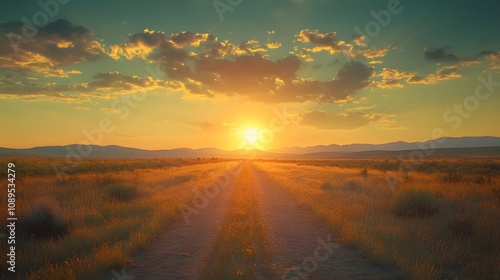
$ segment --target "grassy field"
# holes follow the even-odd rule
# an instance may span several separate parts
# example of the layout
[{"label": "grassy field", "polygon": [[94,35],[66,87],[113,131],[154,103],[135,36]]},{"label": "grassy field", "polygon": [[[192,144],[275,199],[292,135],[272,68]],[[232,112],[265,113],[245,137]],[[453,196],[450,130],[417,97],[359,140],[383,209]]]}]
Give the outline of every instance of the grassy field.
[{"label": "grassy field", "polygon": [[[218,173],[225,169],[227,162],[212,160],[85,160],[61,181],[46,167],[55,161],[48,159],[18,159],[13,161],[16,165],[17,178],[16,183],[18,225],[17,252],[17,274],[20,278],[35,279],[77,279],[83,276],[87,279],[92,279],[114,268],[126,267],[130,265],[128,259],[135,250],[143,248],[162,230],[175,219],[179,219],[178,205],[191,199],[194,187],[200,189],[211,181],[210,172]],[[1,254],[0,259],[2,271],[6,271],[6,254]],[[0,192],[0,201],[6,201],[7,192]],[[1,242],[1,252],[7,252],[6,242]],[[0,218],[5,221],[7,211],[3,208]],[[2,159],[1,165],[6,166],[12,159]]]},{"label": "grassy field", "polygon": [[[397,267],[403,279],[499,279],[500,272],[500,159],[456,159],[426,160],[410,167],[395,160],[344,160],[256,161],[244,164],[241,172],[234,181],[234,190],[224,219],[210,251],[206,253],[200,275],[202,279],[250,279],[261,278],[274,274],[268,262],[272,252],[267,240],[267,230],[263,220],[251,165],[260,169],[318,219],[340,234],[344,245],[356,248],[375,263]],[[143,249],[173,221],[183,219],[177,206],[191,202],[195,189],[200,190],[215,179],[209,173],[219,174],[225,171],[230,161],[213,159],[99,160],[83,160],[60,180],[54,173],[50,163],[63,163],[64,159],[25,158],[21,159],[0,158],[0,166],[7,166],[8,161],[16,163],[16,200],[18,221],[17,254],[17,274],[20,279],[97,279],[112,270],[132,267],[131,256],[139,249]],[[0,254],[0,269],[6,271],[6,254]],[[0,192],[0,201],[7,201],[7,191]],[[0,250],[6,253],[8,244],[2,240]],[[7,212],[5,208],[0,213],[0,219],[6,220]],[[6,178],[6,168],[2,168],[1,175]]]},{"label": "grassy field", "polygon": [[[397,161],[298,161],[277,162],[273,161],[263,161],[256,164],[304,206],[340,233],[345,244],[359,248],[362,253],[377,263],[395,265],[405,279],[498,279],[500,271],[500,196],[499,160],[437,160],[422,162],[417,166],[422,170],[409,172],[404,168],[399,171]],[[377,166],[384,168],[371,169]]]}]

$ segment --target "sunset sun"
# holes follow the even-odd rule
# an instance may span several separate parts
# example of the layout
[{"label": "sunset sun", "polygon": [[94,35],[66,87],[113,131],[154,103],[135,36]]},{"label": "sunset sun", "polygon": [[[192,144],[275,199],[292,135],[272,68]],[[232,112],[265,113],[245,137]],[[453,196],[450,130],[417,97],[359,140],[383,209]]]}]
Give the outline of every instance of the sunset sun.
[{"label": "sunset sun", "polygon": [[259,139],[259,130],[255,128],[249,128],[244,131],[243,136],[245,140],[248,144],[255,144]]}]

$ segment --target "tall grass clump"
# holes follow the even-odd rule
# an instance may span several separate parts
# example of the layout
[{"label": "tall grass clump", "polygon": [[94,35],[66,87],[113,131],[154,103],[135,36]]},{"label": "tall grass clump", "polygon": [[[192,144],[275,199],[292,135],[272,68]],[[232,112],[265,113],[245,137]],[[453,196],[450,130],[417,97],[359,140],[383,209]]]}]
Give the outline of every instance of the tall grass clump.
[{"label": "tall grass clump", "polygon": [[129,184],[117,183],[108,187],[108,197],[112,200],[118,201],[121,202],[128,202],[133,200],[139,197],[140,195],[138,188]]},{"label": "tall grass clump", "polygon": [[321,186],[322,189],[327,190],[331,190],[335,189],[335,186],[333,185],[329,182],[324,182]]},{"label": "tall grass clump", "polygon": [[472,219],[470,218],[458,217],[454,217],[450,223],[449,221],[448,228],[449,230],[452,235],[456,238],[461,238],[459,239],[467,238],[471,237],[474,232],[474,224]]},{"label": "tall grass clump", "polygon": [[367,190],[367,188],[364,182],[360,180],[347,180],[343,185],[342,189],[348,191],[349,191],[357,193],[361,193]]},{"label": "tall grass clump", "polygon": [[367,178],[369,175],[368,170],[366,167],[364,168],[361,170],[360,169],[359,175],[364,178]]},{"label": "tall grass clump", "polygon": [[428,191],[420,189],[406,189],[397,193],[394,199],[394,210],[396,215],[400,217],[428,217],[434,215],[437,211],[439,207],[439,203],[436,197],[434,196]]},{"label": "tall grass clump", "polygon": [[70,223],[63,218],[62,211],[58,204],[55,200],[47,198],[41,198],[34,202],[29,212],[23,215],[19,220],[21,232],[31,237],[46,239],[61,237],[69,233],[70,227]]}]

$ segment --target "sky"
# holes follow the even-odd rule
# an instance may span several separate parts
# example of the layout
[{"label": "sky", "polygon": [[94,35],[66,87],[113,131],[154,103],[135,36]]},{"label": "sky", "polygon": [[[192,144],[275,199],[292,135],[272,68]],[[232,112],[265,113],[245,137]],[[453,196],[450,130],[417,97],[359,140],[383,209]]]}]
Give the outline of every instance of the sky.
[{"label": "sky", "polygon": [[229,150],[253,147],[264,150],[295,146],[361,143],[413,142],[448,136],[500,136],[500,127],[497,123],[500,105],[500,39],[498,35],[500,2],[493,0],[480,1],[382,0],[266,0],[101,1],[57,0],[11,1],[3,3],[0,12],[0,125],[2,129],[0,147],[19,148],[75,144],[117,145],[147,149],[194,148],[213,147]]}]

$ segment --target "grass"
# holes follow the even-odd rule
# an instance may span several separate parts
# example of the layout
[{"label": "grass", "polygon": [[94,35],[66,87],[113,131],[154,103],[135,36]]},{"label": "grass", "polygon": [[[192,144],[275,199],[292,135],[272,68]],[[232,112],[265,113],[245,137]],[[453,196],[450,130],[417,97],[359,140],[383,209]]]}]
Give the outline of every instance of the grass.
[{"label": "grass", "polygon": [[137,187],[133,185],[120,183],[122,184],[116,183],[118,184],[112,184],[112,185],[108,187],[108,195],[109,199],[121,202],[128,202],[138,198],[140,195],[140,193]]},{"label": "grass", "polygon": [[271,253],[267,241],[266,229],[263,223],[261,212],[258,201],[255,186],[255,181],[250,167],[246,164],[236,182],[236,188],[232,196],[231,202],[220,231],[212,247],[204,261],[199,278],[203,280],[216,279],[270,279],[272,276],[272,271],[269,260]]},{"label": "grass", "polygon": [[397,193],[394,199],[394,211],[397,216],[402,217],[427,217],[431,216],[435,214],[439,207],[439,203],[435,197],[428,191],[420,189],[408,188],[410,189],[404,189]]},{"label": "grass", "polygon": [[459,217],[454,217],[452,221],[449,222],[448,227],[452,235],[456,238],[460,238],[462,239],[471,237],[474,233],[475,229],[474,226],[474,222],[471,218],[465,217],[461,217],[457,216]]},{"label": "grass", "polygon": [[[274,181],[317,217],[339,232],[345,245],[356,247],[364,255],[379,264],[397,266],[403,279],[498,279],[500,274],[499,258],[500,235],[500,161],[496,159],[461,159],[433,160],[422,161],[410,171],[397,169],[401,162],[394,160],[362,160],[255,162]],[[130,256],[139,249],[144,248],[169,224],[180,217],[178,205],[192,201],[194,188],[200,190],[214,179],[208,174],[224,171],[227,162],[213,159],[187,160],[180,159],[172,160],[84,160],[61,180],[54,175],[51,163],[64,163],[63,159],[24,159],[0,158],[0,163],[4,166],[13,159],[16,163],[16,201],[19,225],[16,243],[18,262],[16,266],[18,279],[97,279],[112,269],[130,266]],[[246,164],[235,182],[235,192],[216,240],[203,262],[202,279],[248,279],[272,277],[272,269],[269,264],[270,251],[250,167]],[[6,254],[0,254],[0,270],[6,271]],[[0,251],[7,252],[7,242],[0,242]],[[392,184],[388,184],[388,177],[403,178]],[[0,192],[0,201],[7,201],[7,192]],[[6,211],[0,211],[0,219],[6,220]]]},{"label": "grass", "polygon": [[27,213],[19,219],[20,234],[21,233],[25,234],[25,237],[32,238],[58,238],[68,234],[71,226],[69,222],[65,218],[61,216],[62,211],[55,200],[45,197],[35,201],[31,208],[31,211]]},{"label": "grass", "polygon": [[[284,189],[305,208],[310,210],[317,218],[327,222],[330,227],[340,233],[344,245],[356,247],[364,255],[376,263],[398,267],[402,279],[498,279],[500,275],[500,268],[498,264],[500,243],[500,207],[498,195],[498,186],[500,186],[499,161],[494,159],[452,159],[448,160],[431,160],[420,163],[411,173],[411,178],[397,181],[395,185],[388,184],[387,176],[396,176],[402,179],[404,171],[398,171],[394,168],[397,161],[391,160],[334,160],[288,161],[284,162],[261,161],[256,163],[259,168],[268,174],[271,179]],[[364,167],[370,168],[369,177],[359,176]],[[457,174],[451,181],[441,179],[449,173]],[[473,178],[480,175],[491,179],[480,181]],[[325,181],[333,184],[338,187],[325,187]],[[471,174],[466,168],[473,170],[477,174]]]},{"label": "grass", "polygon": [[324,182],[321,186],[322,189],[327,190],[331,190],[335,189],[335,186],[329,182]]},{"label": "grass", "polygon": [[[115,268],[120,268],[127,264],[131,255],[137,250],[146,247],[149,242],[174,220],[181,218],[178,208],[179,203],[188,203],[192,198],[194,189],[200,189],[213,180],[208,174],[222,172],[226,166],[226,161],[206,160],[195,161],[175,160],[84,160],[80,163],[80,171],[67,175],[67,180],[59,181],[54,174],[47,173],[45,168],[52,163],[52,159],[34,159],[41,169],[38,173],[27,158],[17,159],[16,172],[22,175],[16,181],[17,214],[20,222],[24,227],[18,229],[16,244],[18,260],[16,268],[18,279],[96,279]],[[6,254],[1,254],[0,259],[0,270],[7,271]],[[0,242],[0,251],[7,252],[7,242]],[[6,192],[0,192],[0,201],[7,201]],[[0,219],[6,220],[6,211],[0,213]],[[32,238],[33,233],[44,238]],[[103,167],[103,171],[97,172],[96,167]],[[41,193],[44,198],[40,200]]]},{"label": "grass", "polygon": [[361,180],[355,179],[349,179],[351,180],[347,180],[343,185],[342,189],[344,190],[353,192],[358,193],[366,192],[370,189],[365,185],[365,182]]}]

